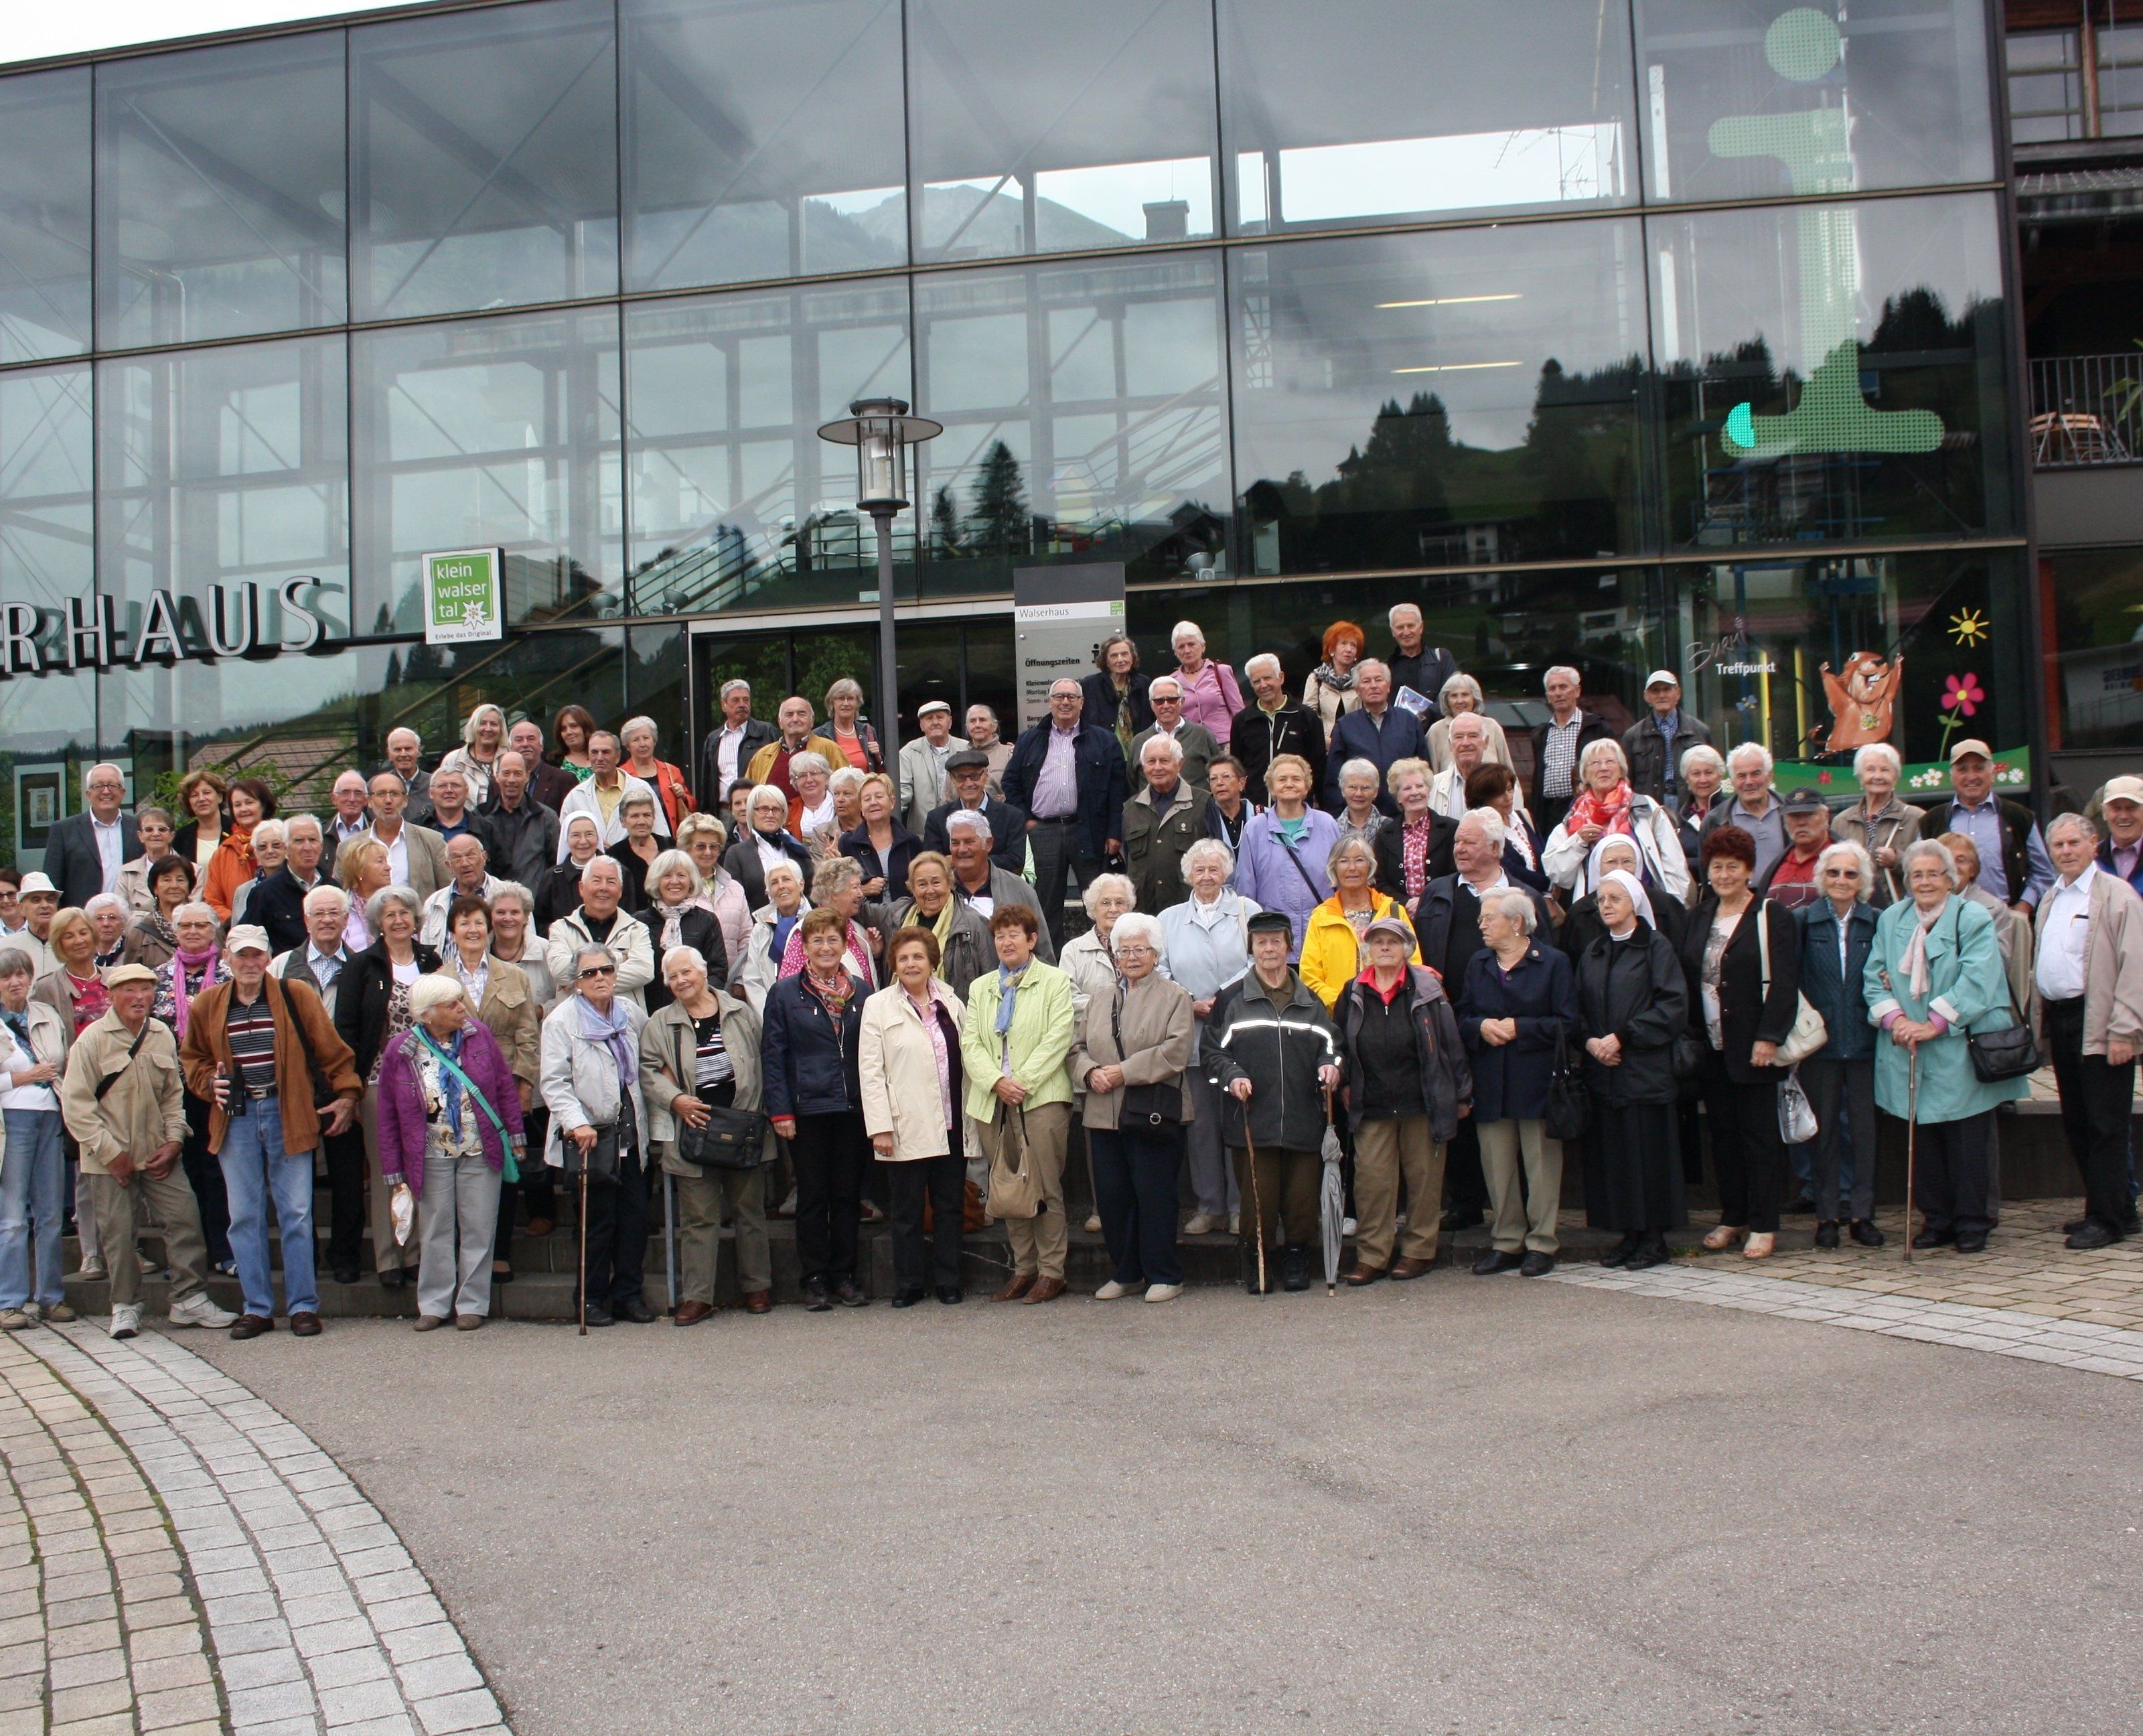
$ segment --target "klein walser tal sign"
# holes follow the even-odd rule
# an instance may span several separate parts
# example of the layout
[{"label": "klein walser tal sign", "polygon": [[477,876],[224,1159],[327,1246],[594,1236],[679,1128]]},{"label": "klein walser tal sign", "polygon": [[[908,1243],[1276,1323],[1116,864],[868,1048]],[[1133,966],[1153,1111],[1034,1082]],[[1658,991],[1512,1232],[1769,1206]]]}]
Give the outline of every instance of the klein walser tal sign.
[{"label": "klein walser tal sign", "polygon": [[39,642],[50,633],[49,612],[29,603],[12,602],[0,606],[0,675],[37,675],[51,671],[106,669],[206,659],[308,652],[325,637],[320,617],[299,600],[307,591],[326,588],[324,581],[312,576],[297,576],[268,585],[281,607],[283,636],[279,644],[265,644],[262,637],[263,586],[251,581],[233,586],[212,586],[199,611],[204,643],[191,646],[181,634],[181,605],[169,589],[152,590],[142,606],[140,626],[130,637],[118,626],[116,599],[99,593],[71,599],[60,618],[58,653],[49,657]]},{"label": "klein walser tal sign", "polygon": [[498,640],[502,637],[502,550],[492,548],[431,553],[423,557],[425,640],[429,645]]}]

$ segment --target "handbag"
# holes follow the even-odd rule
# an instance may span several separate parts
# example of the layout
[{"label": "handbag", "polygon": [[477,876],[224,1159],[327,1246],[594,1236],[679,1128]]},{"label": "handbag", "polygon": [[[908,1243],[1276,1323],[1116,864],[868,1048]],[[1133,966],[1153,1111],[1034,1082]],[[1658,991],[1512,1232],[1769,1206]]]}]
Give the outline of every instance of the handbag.
[{"label": "handbag", "polygon": [[1967,1049],[1975,1075],[1982,1084],[1996,1084],[2030,1076],[2040,1066],[2039,1045],[2017,1002],[2014,985],[2003,972],[2013,1021],[2010,1026],[1984,1032],[1967,1031]]},{"label": "handbag", "polygon": [[676,1149],[678,1156],[687,1163],[704,1168],[747,1170],[760,1167],[764,1159],[764,1143],[768,1125],[767,1116],[757,1111],[709,1105],[706,1120],[697,1127],[677,1121]]},{"label": "handbag", "polygon": [[[1153,1130],[1179,1125],[1181,1120],[1181,1088],[1166,1081],[1133,1086],[1127,1084],[1121,1088],[1118,1116],[1119,1129],[1136,1125]],[[1125,997],[1121,992],[1113,1000],[1111,1011],[1111,1028],[1120,1065],[1126,1052],[1119,1018]]]},{"label": "handbag", "polygon": [[1589,1123],[1591,1105],[1586,1088],[1571,1055],[1566,1034],[1558,1024],[1554,1062],[1549,1080],[1547,1106],[1543,1120],[1543,1130],[1547,1136],[1564,1144],[1581,1140]]},{"label": "handbag", "polygon": [[[1025,1134],[1023,1110],[999,1101],[997,1110],[997,1153],[990,1164],[986,1209],[992,1219],[1031,1219],[1037,1215],[1042,1205],[1042,1189],[1038,1175],[1030,1160]],[[1012,1134],[1016,1121],[1018,1130],[1016,1140]]]},{"label": "handbag", "polygon": [[1779,1088],[1778,1114],[1781,1140],[1789,1145],[1803,1144],[1815,1139],[1819,1130],[1817,1118],[1804,1087],[1799,1083],[1797,1068]]},{"label": "handbag", "polygon": [[[1824,1046],[1828,1040],[1828,1031],[1822,1016],[1804,994],[1798,994],[1794,1021],[1785,1040],[1777,1046],[1776,1065],[1791,1068]],[[1762,999],[1768,1001],[1772,979],[1766,899],[1754,906],[1759,949]]]}]

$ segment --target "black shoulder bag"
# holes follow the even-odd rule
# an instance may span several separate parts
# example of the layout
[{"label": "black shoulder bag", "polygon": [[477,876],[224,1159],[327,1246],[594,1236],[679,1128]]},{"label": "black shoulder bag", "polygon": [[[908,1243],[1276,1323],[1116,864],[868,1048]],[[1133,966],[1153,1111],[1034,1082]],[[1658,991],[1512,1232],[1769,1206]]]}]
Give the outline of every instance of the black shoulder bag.
[{"label": "black shoulder bag", "polygon": [[[2013,1022],[2009,1027],[1983,1032],[1967,1031],[1967,1048],[1974,1073],[1982,1083],[1994,1084],[2027,1076],[2041,1065],[2037,1040],[2017,1003],[2013,982],[2003,967],[2002,975],[2008,993]],[[1957,920],[1961,930],[1961,912]]]},{"label": "black shoulder bag", "polygon": [[[1152,1130],[1179,1125],[1181,1120],[1181,1086],[1165,1081],[1151,1084],[1122,1086],[1118,1119],[1119,1129],[1136,1126]],[[1111,1029],[1121,1065],[1126,1054],[1119,1018],[1125,998],[1120,992],[1112,1001],[1111,1013]]]},{"label": "black shoulder bag", "polygon": [[1566,1144],[1582,1139],[1589,1123],[1590,1103],[1586,1088],[1570,1052],[1566,1031],[1558,1023],[1553,1066],[1550,1076],[1543,1129],[1547,1136]]}]

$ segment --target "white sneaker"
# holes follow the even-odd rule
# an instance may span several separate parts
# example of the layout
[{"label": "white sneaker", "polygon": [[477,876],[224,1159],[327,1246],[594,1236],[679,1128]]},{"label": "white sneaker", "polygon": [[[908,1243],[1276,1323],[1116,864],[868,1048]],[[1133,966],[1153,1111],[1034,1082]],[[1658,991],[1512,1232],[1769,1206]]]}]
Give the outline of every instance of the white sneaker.
[{"label": "white sneaker", "polygon": [[1229,1213],[1228,1224],[1229,1234],[1240,1237],[1240,1213],[1237,1211]]},{"label": "white sneaker", "polygon": [[170,1318],[173,1326],[220,1328],[230,1327],[239,1317],[215,1304],[205,1290],[171,1306]]},{"label": "white sneaker", "polygon": [[137,1336],[140,1329],[141,1309],[139,1304],[122,1304],[114,1306],[108,1330],[111,1337],[116,1340],[133,1338]]},{"label": "white sneaker", "polygon": [[1215,1217],[1200,1210],[1194,1214],[1183,1224],[1182,1234],[1190,1235],[1201,1235],[1212,1233],[1217,1226]]},{"label": "white sneaker", "polygon": [[1144,1299],[1147,1303],[1160,1303],[1172,1301],[1180,1295],[1183,1287],[1180,1284],[1154,1283],[1146,1290]]},{"label": "white sneaker", "polygon": [[94,1280],[105,1279],[107,1275],[106,1263],[101,1254],[92,1254],[81,1262],[78,1275],[86,1279]]},{"label": "white sneaker", "polygon": [[1095,1293],[1096,1300],[1111,1301],[1121,1298],[1131,1293],[1131,1287],[1112,1279],[1103,1284]]},{"label": "white sneaker", "polygon": [[1097,1212],[1089,1215],[1086,1220],[1084,1227],[1087,1233],[1100,1233],[1104,1226]]},{"label": "white sneaker", "polygon": [[1343,1219],[1342,1229],[1343,1238],[1352,1237],[1356,1234],[1358,1228],[1357,1219],[1350,1215]]}]

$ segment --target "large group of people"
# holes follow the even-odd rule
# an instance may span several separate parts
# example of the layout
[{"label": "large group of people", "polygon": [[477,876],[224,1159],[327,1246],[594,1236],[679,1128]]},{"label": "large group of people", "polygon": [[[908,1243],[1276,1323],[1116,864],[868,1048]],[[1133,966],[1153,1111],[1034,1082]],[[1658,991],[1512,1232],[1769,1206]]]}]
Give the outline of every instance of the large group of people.
[{"label": "large group of people", "polygon": [[[769,1218],[793,1216],[804,1305],[817,1312],[869,1303],[862,1225],[886,1222],[898,1308],[964,1299],[963,1234],[985,1219],[1002,1224],[1012,1257],[998,1301],[1047,1303],[1067,1285],[1067,1172],[1081,1161],[1111,1272],[1097,1296],[1167,1303],[1185,1283],[1180,1236],[1234,1234],[1250,1291],[1304,1290],[1339,1187],[1351,1287],[1421,1276],[1448,1232],[1487,1225],[1477,1274],[1552,1270],[1567,1157],[1612,1266],[1664,1261],[1707,1143],[1720,1209],[1702,1247],[1765,1259],[1798,1184],[1823,1247],[1884,1244],[1873,1209],[1882,1118],[1912,1124],[1918,1246],[1982,1250],[2000,1211],[1997,1113],[2048,1056],[2086,1200],[2067,1245],[2095,1249],[2139,1232],[2129,1125],[2143,1004],[2143,779],[2122,776],[2046,828],[1996,789],[1987,744],[1957,742],[1940,801],[1907,804],[1890,746],[1861,747],[1851,807],[1779,788],[1762,744],[1717,747],[1666,670],[1647,679],[1645,715],[1616,732],[1557,666],[1523,763],[1480,687],[1402,604],[1380,655],[1356,623],[1334,621],[1299,689],[1269,653],[1230,668],[1188,621],[1170,636],[1175,665],[1148,677],[1128,636],[1099,646],[1093,675],[1053,682],[1046,718],[1006,739],[991,707],[923,704],[918,734],[889,755],[853,680],[771,704],[730,679],[705,740],[673,764],[651,717],[609,730],[577,705],[543,722],[483,703],[434,764],[413,730],[392,730],[380,764],[333,778],[325,814],[288,813],[262,777],[192,768],[171,809],[126,807],[122,772],[96,764],[35,873],[0,868],[0,1328],[66,1318],[62,1225],[72,1213],[86,1274],[108,1279],[112,1335],[141,1329],[144,1229],[161,1235],[175,1323],[318,1334],[320,1255],[334,1280],[413,1288],[418,1331],[483,1327],[520,1230],[546,1236],[569,1214],[583,1243],[576,1302],[587,1326],[655,1319],[645,1269],[658,1204],[677,1233],[670,1318],[686,1327],[715,1312],[720,1232],[730,1229],[742,1310],[774,1305]],[[214,1274],[237,1279],[239,1313],[210,1299]]]}]

